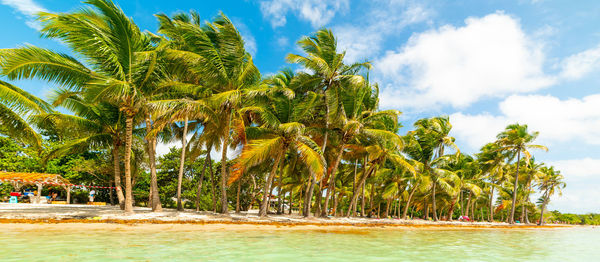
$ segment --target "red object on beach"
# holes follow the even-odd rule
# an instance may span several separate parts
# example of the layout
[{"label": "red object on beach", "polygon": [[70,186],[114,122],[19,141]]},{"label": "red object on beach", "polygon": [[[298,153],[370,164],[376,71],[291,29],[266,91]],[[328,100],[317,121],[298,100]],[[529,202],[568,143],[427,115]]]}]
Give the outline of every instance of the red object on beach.
[{"label": "red object on beach", "polygon": [[21,195],[21,193],[19,192],[12,192],[11,191],[10,196],[15,196],[20,197]]}]

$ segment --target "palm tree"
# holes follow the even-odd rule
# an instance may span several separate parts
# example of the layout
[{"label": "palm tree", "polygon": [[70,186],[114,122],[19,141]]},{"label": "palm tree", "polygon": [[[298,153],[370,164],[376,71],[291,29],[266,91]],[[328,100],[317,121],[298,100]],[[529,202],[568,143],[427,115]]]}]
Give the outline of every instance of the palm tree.
[{"label": "palm tree", "polygon": [[551,196],[557,191],[561,194],[562,193],[561,189],[565,187],[567,183],[563,182],[563,177],[560,173],[560,171],[554,170],[554,167],[544,167],[542,169],[543,175],[540,180],[539,187],[540,190],[543,191],[542,197],[540,198],[541,206],[540,217],[538,225],[543,225],[544,221],[543,220],[544,211],[546,206],[549,202]]},{"label": "palm tree", "polygon": [[507,157],[499,150],[499,146],[495,143],[488,143],[482,147],[477,155],[477,159],[482,170],[482,178],[490,180],[488,184],[490,193],[489,198],[489,222],[493,222],[494,216],[494,210],[493,206],[494,200],[494,190],[502,184],[508,179],[507,165],[504,161]]},{"label": "palm tree", "polygon": [[122,131],[123,121],[122,114],[117,107],[109,103],[98,103],[94,104],[84,100],[79,93],[66,90],[56,90],[53,100],[53,105],[57,106],[61,106],[71,111],[74,115],[63,114],[58,112],[41,114],[36,116],[36,124],[41,128],[46,128],[51,125],[58,130],[63,130],[62,133],[67,135],[69,139],[66,143],[50,152],[46,155],[46,159],[52,158],[70,153],[111,147],[113,159],[113,164],[114,180],[117,196],[121,209],[125,209],[125,198],[122,191],[120,164],[120,148],[122,145]]},{"label": "palm tree", "polygon": [[73,57],[46,49],[30,46],[3,50],[3,72],[9,79],[36,78],[54,82],[70,89],[83,92],[86,99],[94,102],[109,101],[119,107],[125,118],[125,183],[126,190],[125,211],[129,213],[133,212],[133,201],[131,177],[131,153],[134,122],[134,118],[140,109],[139,102],[141,91],[147,84],[148,77],[154,69],[154,64],[147,53],[154,48],[150,36],[141,32],[135,23],[123,13],[123,11],[110,0],[90,0],[86,2],[92,7],[69,13],[54,14],[41,12],[40,19],[42,26],[41,32],[44,37],[60,39],[75,53],[86,60],[84,64]]},{"label": "palm tree", "polygon": [[436,191],[440,185],[443,190],[451,190],[450,181],[454,181],[458,178],[455,173],[442,167],[437,168],[436,164],[441,164],[447,160],[443,159],[445,147],[453,147],[456,151],[457,156],[460,152],[454,142],[454,138],[448,135],[452,127],[447,116],[428,118],[418,120],[414,125],[416,129],[408,134],[409,144],[406,148],[406,153],[413,159],[423,163],[423,173],[431,177],[431,200],[434,220],[437,222]]},{"label": "palm tree", "polygon": [[[322,144],[321,149],[325,154],[328,144],[328,137],[330,129],[330,124],[335,121],[342,111],[342,106],[340,96],[348,84],[360,86],[364,82],[364,78],[356,73],[361,69],[371,69],[371,64],[367,62],[363,63],[357,63],[350,65],[345,65],[343,60],[346,52],[338,53],[337,45],[337,41],[331,30],[327,29],[321,29],[311,36],[306,36],[300,39],[296,44],[307,54],[304,56],[290,53],[287,57],[288,62],[302,65],[306,69],[313,72],[310,74],[302,74],[298,76],[298,81],[302,87],[311,89],[322,95],[323,104],[325,108],[323,115],[322,136]],[[305,203],[305,209],[310,206],[315,184],[321,181],[311,180]],[[329,198],[327,195],[326,204]],[[322,196],[319,193],[317,197]],[[316,204],[320,205],[320,201]]]},{"label": "palm tree", "polygon": [[280,85],[280,80],[294,77],[289,70],[277,75],[270,80],[272,91],[266,93],[268,100],[265,104],[260,103],[243,108],[239,112],[257,115],[257,122],[261,125],[256,127],[252,126],[246,126],[246,136],[251,139],[244,147],[229,182],[239,178],[245,168],[251,167],[262,163],[268,159],[274,159],[272,168],[266,180],[263,192],[263,199],[258,216],[266,216],[269,204],[268,197],[275,174],[289,149],[300,155],[299,161],[307,166],[312,176],[319,178],[323,175],[325,163],[320,149],[314,141],[306,135],[305,126],[299,122],[304,118],[312,113],[315,107],[317,97],[315,93],[310,92],[302,96],[295,94],[292,89]]},{"label": "palm tree", "polygon": [[528,163],[531,157],[531,153],[527,150],[533,148],[538,149],[549,150],[544,146],[531,144],[537,137],[539,133],[538,132],[528,133],[527,125],[511,124],[502,132],[498,134],[496,142],[500,148],[498,150],[509,154],[509,160],[513,160],[516,155],[516,170],[514,180],[513,192],[511,208],[509,219],[509,223],[515,224],[514,215],[517,197],[519,173],[519,168],[521,160],[521,154],[523,154],[525,158],[525,162]]},{"label": "palm tree", "polygon": [[[212,89],[212,95],[207,98],[207,103],[224,116],[223,126],[218,130],[222,130],[221,135],[222,144],[221,171],[221,213],[228,213],[227,188],[227,169],[225,165],[227,161],[227,150],[230,145],[230,138],[234,129],[233,123],[239,120],[239,109],[243,107],[244,100],[248,98],[248,91],[258,84],[261,77],[259,72],[254,64],[251,55],[244,49],[244,42],[240,34],[233,24],[224,14],[220,14],[212,22],[202,26],[197,22],[183,19],[171,19],[165,15],[157,15],[160,23],[160,32],[164,34],[171,39],[182,39],[184,48],[167,50],[170,58],[179,60],[179,64],[185,66],[192,73],[203,80],[205,87]],[[192,14],[193,18],[198,16]]]}]

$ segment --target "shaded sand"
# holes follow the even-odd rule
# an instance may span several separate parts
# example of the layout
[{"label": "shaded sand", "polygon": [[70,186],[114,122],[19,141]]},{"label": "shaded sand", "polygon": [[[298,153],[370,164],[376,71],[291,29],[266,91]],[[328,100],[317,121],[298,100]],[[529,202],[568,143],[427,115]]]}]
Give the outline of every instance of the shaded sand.
[{"label": "shaded sand", "polygon": [[[100,228],[112,227],[121,228],[139,224],[155,224],[151,227],[162,226],[166,229],[173,227],[180,229],[185,223],[185,228],[192,227],[196,230],[278,230],[285,229],[316,230],[325,228],[332,230],[350,229],[360,227],[387,228],[401,227],[408,228],[443,228],[447,229],[456,228],[549,228],[566,227],[566,225],[549,225],[541,226],[520,224],[512,225],[506,223],[443,221],[436,222],[418,219],[412,220],[333,217],[325,218],[304,218],[298,215],[278,215],[272,214],[265,218],[258,217],[256,211],[237,214],[233,213],[229,215],[217,214],[212,212],[187,210],[181,212],[171,209],[167,209],[163,212],[151,212],[149,208],[135,207],[133,214],[125,214],[118,207],[110,206],[64,205],[48,205],[12,204],[0,203],[0,225],[13,227],[18,225],[26,228],[27,224],[38,223],[50,224],[57,223],[69,223],[68,227],[75,226],[84,226],[88,229],[94,229],[93,224],[97,224]],[[53,225],[63,229],[65,225]],[[145,226],[136,228],[147,228]]]}]

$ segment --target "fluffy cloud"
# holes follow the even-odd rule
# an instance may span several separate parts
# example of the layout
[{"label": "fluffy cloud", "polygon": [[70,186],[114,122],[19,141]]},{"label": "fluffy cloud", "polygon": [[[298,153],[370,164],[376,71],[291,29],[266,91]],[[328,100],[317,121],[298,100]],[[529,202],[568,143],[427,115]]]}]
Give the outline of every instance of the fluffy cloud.
[{"label": "fluffy cloud", "polygon": [[571,159],[567,160],[551,161],[546,164],[554,166],[561,172],[565,179],[564,180],[567,186],[563,191],[563,196],[553,196],[550,205],[550,209],[557,209],[563,212],[583,213],[592,212],[600,212],[600,192],[597,188],[600,177],[600,159],[588,158],[581,159]]},{"label": "fluffy cloud", "polygon": [[336,14],[338,12],[348,9],[349,5],[349,0],[269,0],[260,2],[260,7],[263,17],[267,18],[271,23],[273,27],[277,27],[284,26],[287,22],[286,17],[288,13],[293,13],[302,19],[310,22],[313,27],[320,27],[328,23]]},{"label": "fluffy cloud", "polygon": [[556,167],[564,175],[570,177],[576,177],[583,178],[595,176],[600,178],[600,159],[586,158],[581,159],[576,159],[553,161],[549,162],[548,164]]},{"label": "fluffy cloud", "polygon": [[600,46],[589,49],[579,53],[573,55],[566,58],[562,61],[561,66],[562,71],[560,75],[566,79],[578,79],[591,72],[600,68]]},{"label": "fluffy cloud", "polygon": [[7,5],[24,15],[28,17],[26,23],[29,27],[39,30],[40,26],[38,22],[34,20],[38,12],[47,12],[47,10],[37,3],[32,0],[0,0],[0,3]]},{"label": "fluffy cloud", "polygon": [[391,35],[396,34],[408,25],[426,21],[431,15],[431,11],[420,4],[403,1],[392,1],[376,0],[371,2],[371,10],[366,12],[365,19],[366,23],[364,25],[348,24],[334,27],[333,30],[338,39],[338,45],[340,49],[346,51],[345,62],[350,63],[372,58],[380,53],[384,40]]},{"label": "fluffy cloud", "polygon": [[516,93],[535,91],[552,85],[556,79],[544,74],[543,67],[545,57],[541,50],[541,44],[532,40],[524,33],[518,20],[508,15],[499,12],[480,18],[467,18],[463,27],[447,25],[437,29],[413,35],[405,46],[396,52],[389,52],[374,63],[379,79],[385,79],[382,94],[382,106],[391,107],[408,106],[414,108],[427,108],[432,106],[449,105],[460,108],[465,107],[484,97],[500,97]]},{"label": "fluffy cloud", "polygon": [[600,145],[600,111],[597,107],[600,103],[600,94],[596,94],[577,99],[560,99],[552,96],[530,95],[512,95],[499,104],[500,114],[495,116],[488,113],[472,114],[455,113],[450,116],[453,127],[453,133],[457,138],[467,143],[471,149],[476,150],[487,142],[493,141],[496,134],[503,130],[506,125],[517,122],[528,124],[530,130],[541,132],[537,142],[542,144],[551,145],[558,142],[575,141],[580,141],[585,144]]}]

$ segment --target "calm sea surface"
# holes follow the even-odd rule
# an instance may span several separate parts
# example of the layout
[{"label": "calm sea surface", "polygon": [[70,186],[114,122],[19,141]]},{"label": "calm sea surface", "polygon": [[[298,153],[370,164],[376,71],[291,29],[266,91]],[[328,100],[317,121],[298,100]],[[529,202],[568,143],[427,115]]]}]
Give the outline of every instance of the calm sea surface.
[{"label": "calm sea surface", "polygon": [[87,230],[83,227],[56,227],[46,230],[44,225],[25,228],[3,225],[0,231],[0,261],[600,261],[600,228],[582,227],[555,229],[376,229],[345,230],[339,231],[327,230],[199,230],[184,226],[174,226],[167,230],[161,227],[139,230],[140,226],[105,230],[97,228]]}]

